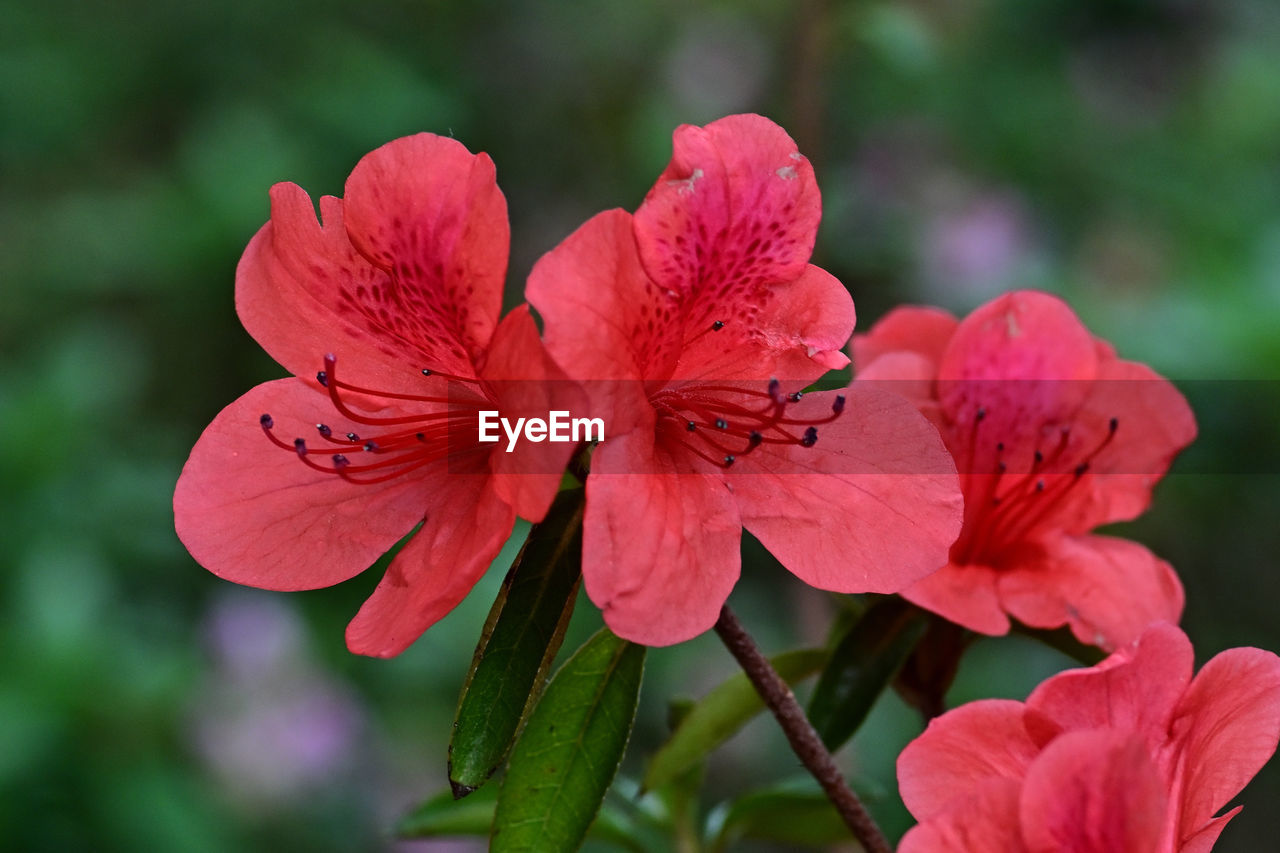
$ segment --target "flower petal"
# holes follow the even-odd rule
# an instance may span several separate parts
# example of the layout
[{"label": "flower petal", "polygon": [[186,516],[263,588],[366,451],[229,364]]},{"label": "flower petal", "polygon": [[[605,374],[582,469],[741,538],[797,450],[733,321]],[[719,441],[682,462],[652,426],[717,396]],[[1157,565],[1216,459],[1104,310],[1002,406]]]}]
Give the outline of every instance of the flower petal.
[{"label": "flower petal", "polygon": [[894,353],[909,352],[924,357],[932,366],[935,374],[944,351],[960,322],[952,315],[941,309],[923,306],[903,306],[894,309],[882,318],[867,333],[854,336],[851,347],[856,372],[860,373],[882,356]]},{"label": "flower petal", "polygon": [[[994,471],[994,462],[986,457],[995,451],[983,442],[984,452],[973,457],[969,444],[989,434],[1002,437],[1011,456],[1023,450],[1028,458],[1039,439],[1042,425],[1068,422],[1083,402],[1089,383],[1097,373],[1097,355],[1092,337],[1067,305],[1056,297],[1033,291],[1017,291],[997,298],[975,310],[957,326],[939,365],[939,398],[959,441],[949,442],[957,458],[973,458],[978,470]],[[1026,448],[1012,446],[1013,437],[1020,437]],[[975,421],[981,420],[981,430],[974,428]]]},{"label": "flower petal", "polygon": [[1190,642],[1178,628],[1168,624],[1157,624],[1147,628],[1135,646],[1126,647],[1093,668],[1069,670],[1046,680],[1033,691],[1026,705],[1067,730],[1112,728],[1144,734],[1153,753],[1164,744],[1176,706],[1191,680],[1193,656]]},{"label": "flower petal", "polygon": [[386,335],[419,349],[429,362],[421,365],[458,373],[478,361],[498,322],[508,258],[509,228],[505,198],[497,187],[493,162],[486,154],[474,155],[454,139],[422,133],[385,144],[360,160],[345,185],[345,207],[348,233],[354,246],[377,267],[391,274],[389,284],[358,300],[361,312]]},{"label": "flower petal", "polygon": [[[512,310],[501,322],[491,342],[482,376],[498,396],[504,418],[534,417],[549,421],[551,411],[563,412],[569,418],[583,416],[587,409],[586,397],[577,385],[568,380],[544,349],[528,306],[522,305]],[[503,500],[512,505],[520,516],[534,522],[540,521],[550,506],[561,483],[563,472],[578,446],[573,442],[534,441],[525,439],[517,442],[509,453],[505,446],[490,453],[490,466],[495,476],[494,490]]]},{"label": "flower petal", "polygon": [[677,300],[660,289],[646,276],[637,256],[630,215],[620,209],[597,214],[536,263],[530,275],[525,295],[543,319],[546,348],[570,377],[583,382],[592,399],[592,414],[606,418],[606,436],[620,435],[634,427],[639,413],[650,409],[645,396],[644,382],[661,383],[671,376],[682,345]]},{"label": "flower petal", "polygon": [[1238,806],[1223,815],[1208,822],[1198,831],[1193,835],[1183,840],[1178,848],[1178,853],[1210,853],[1228,822],[1242,810],[1243,806]]},{"label": "flower petal", "polygon": [[[818,442],[813,446],[765,443],[740,457],[725,475],[740,508],[744,525],[787,568],[811,586],[842,592],[896,592],[941,566],[961,526],[962,503],[952,461],[935,430],[907,401],[898,396],[854,385],[841,393],[846,399],[842,416],[818,428]],[[836,392],[808,394],[785,409],[788,419],[819,421],[830,415]]]},{"label": "flower petal", "polygon": [[375,590],[351,622],[346,631],[347,647],[354,653],[380,657],[394,657],[413,643],[422,633],[460,603],[486,571],[510,535],[514,520],[514,510],[493,491],[491,477],[471,474],[452,474],[435,482],[422,526],[398,553]]},{"label": "flower petal", "polygon": [[900,842],[897,853],[1027,853],[1021,837],[1018,818],[1020,784],[1006,779],[990,779],[960,793],[952,807],[911,829]]},{"label": "flower petal", "polygon": [[1001,603],[1009,613],[1023,623],[1037,628],[1054,628],[1068,624],[1078,640],[1111,651],[1135,641],[1152,622],[1179,622],[1184,602],[1183,588],[1171,566],[1141,545],[1127,540],[1102,536],[1058,537],[1046,544],[1046,550],[1035,550],[1034,557],[1002,568],[998,576],[998,591]]},{"label": "flower petal", "polygon": [[998,571],[990,567],[973,564],[958,564],[949,562],[935,572],[923,578],[902,592],[904,598],[961,626],[980,633],[996,636],[1007,634],[1011,626],[997,593]]},{"label": "flower petal", "polygon": [[1029,853],[1154,853],[1159,847],[1168,809],[1164,783],[1141,736],[1119,731],[1093,730],[1065,733],[1049,744],[1030,766],[1024,784],[1020,806],[1022,833]]},{"label": "flower petal", "polygon": [[1020,782],[1040,750],[1028,735],[1024,721],[1025,708],[1023,703],[1010,700],[990,699],[968,703],[934,718],[923,733],[904,748],[897,761],[897,774],[900,793],[907,808],[918,820],[925,821],[949,810],[973,788],[992,779]]},{"label": "flower petal", "polygon": [[1186,775],[1182,798],[1181,837],[1187,838],[1202,830],[1204,824],[1245,786],[1276,751],[1280,730],[1280,659],[1273,653],[1253,648],[1235,648],[1222,652],[1205,664],[1178,706],[1172,731],[1184,743]]},{"label": "flower petal", "polygon": [[721,339],[734,340],[755,328],[755,317],[773,297],[773,286],[800,278],[812,253],[821,214],[821,202],[812,168],[783,129],[757,114],[726,117],[703,128],[685,125],[674,131],[672,160],[635,214],[635,238],[643,266],[655,283],[680,301],[684,340],[712,329],[712,323],[724,323]]},{"label": "flower petal", "polygon": [[638,431],[611,439],[596,448],[587,485],[587,505],[584,523],[584,584],[589,597],[602,610],[606,624],[620,637],[648,645],[661,646],[686,641],[712,627],[739,576],[741,524],[732,497],[721,480],[715,475],[673,472],[686,469],[653,444],[652,431]]},{"label": "flower petal", "polygon": [[337,419],[327,397],[292,377],[259,385],[225,408],[202,434],[183,469],[173,498],[177,533],[195,559],[219,577],[263,589],[292,590],[320,588],[344,581],[369,567],[422,519],[433,482],[421,471],[414,476],[363,486],[308,468],[295,454],[277,447],[263,435],[258,418],[268,412],[282,441],[315,436],[315,423],[327,422],[335,432],[360,428]]}]

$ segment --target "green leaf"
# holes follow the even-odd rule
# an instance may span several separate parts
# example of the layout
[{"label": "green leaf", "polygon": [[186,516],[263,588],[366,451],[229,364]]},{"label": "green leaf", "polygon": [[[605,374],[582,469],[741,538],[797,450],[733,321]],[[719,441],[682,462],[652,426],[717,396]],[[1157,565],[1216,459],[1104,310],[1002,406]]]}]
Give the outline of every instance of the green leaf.
[{"label": "green leaf", "polygon": [[491,829],[497,796],[496,789],[490,788],[476,793],[462,801],[457,801],[450,790],[444,791],[422,803],[400,821],[396,828],[396,834],[403,838],[427,838],[449,836],[487,836]]},{"label": "green leaf", "polygon": [[541,693],[547,673],[561,645],[574,605],[581,574],[582,522],[585,492],[580,489],[560,492],[544,521],[534,527],[508,574],[490,612],[460,696],[449,751],[449,777],[456,797],[466,796],[484,783],[502,763],[524,722]]},{"label": "green leaf", "polygon": [[[396,829],[397,836],[406,839],[417,839],[466,836],[488,836],[491,832],[498,793],[497,787],[487,787],[461,801],[455,799],[451,790],[446,790],[424,802],[401,820]],[[638,830],[629,817],[605,805],[600,811],[587,833],[589,838],[610,843],[635,853],[645,853],[645,848],[637,839]]]},{"label": "green leaf", "polygon": [[[696,764],[764,709],[765,705],[744,673],[738,673],[716,687],[684,715],[673,734],[653,757],[643,782],[643,789],[653,790],[671,783]],[[827,650],[807,649],[783,653],[771,659],[772,666],[790,686],[821,669],[827,658]]]},{"label": "green leaf", "polygon": [[788,846],[824,847],[838,843],[854,845],[853,849],[860,849],[853,840],[849,829],[827,798],[819,790],[799,789],[793,786],[781,786],[749,793],[718,809],[709,822],[712,828],[718,827],[710,847],[711,851],[721,851],[737,841],[746,839],[779,843]]},{"label": "green leaf", "polygon": [[533,710],[511,756],[499,796],[491,841],[492,851],[570,851],[578,848],[601,805],[621,761],[635,716],[646,648],[615,637],[607,628],[599,631],[564,663]]},{"label": "green leaf", "polygon": [[811,722],[828,749],[834,750],[848,740],[859,728],[884,688],[891,682],[923,635],[928,623],[926,614],[896,596],[881,599],[871,606],[836,646],[814,690],[807,713]]},{"label": "green leaf", "polygon": [[1085,666],[1093,666],[1101,662],[1108,654],[1101,649],[1081,643],[1067,626],[1052,630],[1031,628],[1014,620],[1012,632],[1031,637],[1071,658]]}]

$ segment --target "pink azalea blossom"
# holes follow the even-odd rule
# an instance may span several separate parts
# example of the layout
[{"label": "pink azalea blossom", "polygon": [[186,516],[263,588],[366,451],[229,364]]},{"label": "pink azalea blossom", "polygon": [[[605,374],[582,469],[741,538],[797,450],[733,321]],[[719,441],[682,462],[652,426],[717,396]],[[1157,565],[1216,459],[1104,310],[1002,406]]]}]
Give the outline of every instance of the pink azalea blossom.
[{"label": "pink azalea blossom", "polygon": [[1080,641],[1111,650],[1131,641],[1152,621],[1178,621],[1183,605],[1183,589],[1171,567],[1142,546],[1128,540],[1090,533],[1097,526],[1136,517],[1148,507],[1152,489],[1177,453],[1196,436],[1194,417],[1179,391],[1148,367],[1118,358],[1112,346],[1093,337],[1064,302],[1046,293],[1023,291],[1002,295],[960,321],[935,308],[897,308],[853,343],[858,385],[887,383],[910,396],[938,428],[959,466],[966,504],[964,528],[944,566],[903,593],[910,600],[976,632],[1001,635],[1009,630],[1011,616],[1030,626],[1049,628],[1068,625]]},{"label": "pink azalea blossom", "polygon": [[673,158],[634,216],[618,209],[594,216],[535,266],[526,295],[544,319],[546,347],[571,377],[588,384],[596,412],[606,419],[605,439],[592,455],[584,527],[584,584],[614,632],[629,639],[657,646],[686,640],[711,627],[740,574],[740,533],[750,531],[794,574],[817,588],[847,592],[896,592],[938,566],[957,532],[960,511],[953,464],[928,423],[900,398],[874,389],[799,394],[826,371],[849,363],[841,351],[856,319],[850,295],[834,277],[809,262],[820,217],[820,198],[812,168],[783,130],[761,116],[741,115],[675,131]]},{"label": "pink azalea blossom", "polygon": [[1233,648],[1214,657],[1193,677],[1193,650],[1184,633],[1163,622],[1148,628],[1136,643],[1117,652],[1095,667],[1064,672],[1040,684],[1026,701],[984,700],[964,705],[933,720],[925,732],[905,748],[898,761],[899,785],[904,802],[920,823],[902,839],[901,853],[1207,853],[1239,808],[1217,815],[1274,754],[1280,734],[1280,657],[1255,648]]},{"label": "pink azalea blossom", "polygon": [[236,272],[236,307],[245,328],[294,377],[259,384],[221,412],[197,442],[177,484],[174,505],[177,533],[198,562],[222,578],[270,590],[303,590],[333,585],[360,573],[419,525],[346,631],[353,652],[383,656],[398,654],[467,595],[506,541],[517,514],[538,521],[554,496],[571,445],[523,444],[511,454],[477,442],[477,412],[484,408],[508,413],[547,410],[563,375],[545,355],[534,322],[524,306],[498,323],[510,240],[505,201],[496,184],[493,162],[449,139],[423,133],[386,144],[360,160],[347,182],[344,199],[322,197],[319,223],[312,200],[295,184],[278,184],[271,190],[271,219],[250,242]]}]

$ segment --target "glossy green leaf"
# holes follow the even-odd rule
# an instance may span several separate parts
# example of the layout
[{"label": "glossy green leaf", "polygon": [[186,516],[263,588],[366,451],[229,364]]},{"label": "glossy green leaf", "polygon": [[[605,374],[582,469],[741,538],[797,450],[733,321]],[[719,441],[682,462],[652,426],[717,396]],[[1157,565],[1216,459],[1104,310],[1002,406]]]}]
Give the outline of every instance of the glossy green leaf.
[{"label": "glossy green leaf", "polygon": [[839,843],[849,845],[851,849],[860,850],[843,820],[827,798],[819,791],[784,786],[746,794],[714,813],[710,822],[714,837],[710,845],[711,851],[723,851],[739,840],[768,841],[792,847],[824,847]]},{"label": "glossy green leaf", "polygon": [[[399,838],[412,839],[470,836],[488,836],[491,832],[498,793],[497,787],[487,787],[460,801],[455,799],[451,790],[442,792],[419,805],[399,823],[395,832]],[[628,816],[605,805],[597,815],[587,834],[592,839],[611,843],[621,848],[639,853],[644,853],[645,848],[637,839],[638,830]]]},{"label": "glossy green leaf", "polygon": [[[673,782],[741,728],[764,709],[764,704],[745,674],[738,673],[716,687],[683,716],[672,735],[654,756],[644,779],[643,788],[653,790]],[[818,671],[828,659],[826,649],[808,649],[783,653],[771,659],[772,666],[790,686]]]},{"label": "glossy green leaf", "polygon": [[828,749],[834,750],[848,740],[859,728],[884,688],[890,683],[922,637],[927,626],[927,615],[898,597],[886,597],[873,604],[837,645],[820,677],[810,701],[807,715]]},{"label": "glossy green leaf", "polygon": [[456,797],[466,796],[484,783],[503,762],[523,723],[542,691],[547,673],[561,645],[575,601],[581,573],[581,553],[584,494],[582,489],[560,492],[544,521],[534,527],[514,562],[490,611],[460,697],[450,745],[449,777]]},{"label": "glossy green leaf", "polygon": [[568,659],[553,678],[531,715],[511,755],[499,796],[490,846],[492,851],[576,851],[596,815],[621,761],[634,721],[646,648],[618,638],[607,629],[601,629]]}]

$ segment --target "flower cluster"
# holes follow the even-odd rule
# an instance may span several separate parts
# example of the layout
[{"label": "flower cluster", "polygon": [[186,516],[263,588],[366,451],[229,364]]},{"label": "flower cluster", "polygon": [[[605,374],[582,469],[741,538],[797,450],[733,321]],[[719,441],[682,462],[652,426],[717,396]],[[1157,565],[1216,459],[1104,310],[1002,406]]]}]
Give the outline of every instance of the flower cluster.
[{"label": "flower cluster", "polygon": [[[251,239],[236,272],[236,307],[246,329],[291,376],[258,385],[218,414],[196,443],[173,496],[177,533],[195,559],[221,578],[269,590],[307,590],[346,581],[395,549],[382,580],[346,630],[350,651],[381,657],[397,655],[468,595],[510,536],[516,517],[541,522],[570,472],[585,486],[580,574],[587,594],[618,637],[653,647],[685,641],[715,626],[739,573],[744,529],[807,585],[839,593],[891,593],[974,633],[1005,634],[1014,619],[1036,630],[1068,626],[1078,641],[1114,653],[1098,666],[1054,676],[1023,702],[984,700],[940,715],[898,761],[903,798],[921,824],[904,838],[902,851],[1208,851],[1234,812],[1214,817],[1274,752],[1280,732],[1280,658],[1252,648],[1219,654],[1192,680],[1192,646],[1177,628],[1184,592],[1172,567],[1138,543],[1092,532],[1145,511],[1155,484],[1197,431],[1189,406],[1172,384],[1093,336],[1061,299],[1029,290],[1005,294],[960,320],[934,308],[899,308],[851,343],[856,378],[842,390],[813,390],[825,373],[845,367],[856,311],[846,287],[811,261],[822,207],[813,168],[782,128],[757,115],[742,115],[675,130],[672,159],[637,209],[600,212],[542,257],[529,274],[525,303],[501,317],[510,231],[492,160],[431,133],[395,140],[361,159],[339,198],[312,199],[293,183],[272,188],[270,221]],[[485,431],[494,424],[551,424],[569,413],[604,426],[592,438],[565,441],[530,428],[496,443]]]}]

